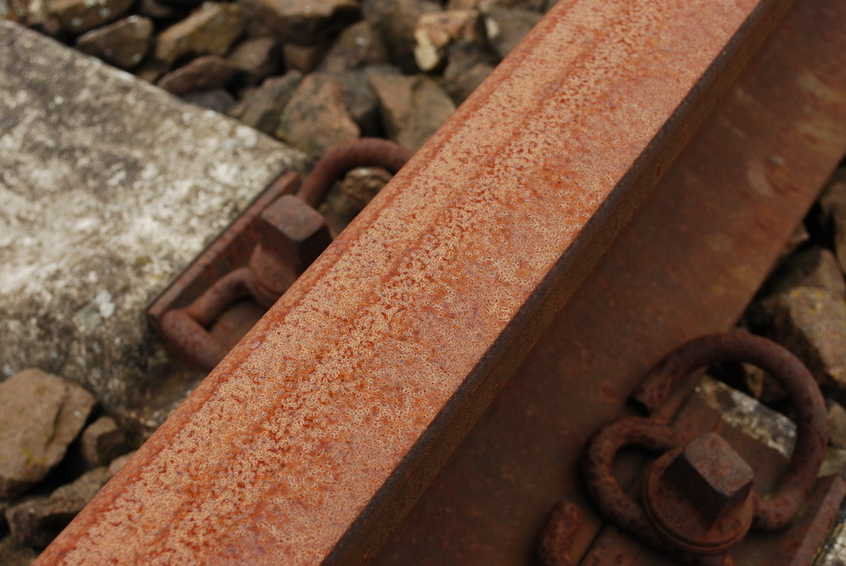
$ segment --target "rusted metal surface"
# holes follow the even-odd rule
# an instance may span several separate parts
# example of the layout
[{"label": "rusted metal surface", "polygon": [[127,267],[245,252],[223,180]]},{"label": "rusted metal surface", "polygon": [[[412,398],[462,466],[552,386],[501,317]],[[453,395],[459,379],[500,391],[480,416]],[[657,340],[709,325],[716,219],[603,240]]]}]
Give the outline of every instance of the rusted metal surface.
[{"label": "rusted metal surface", "polygon": [[578,507],[566,501],[558,503],[549,516],[540,537],[538,548],[539,558],[543,566],[570,566],[574,564],[570,555],[570,549],[573,543],[574,536],[577,531],[582,514]]},{"label": "rusted metal surface", "polygon": [[[577,466],[588,436],[604,422],[626,413],[626,398],[651,367],[669,351],[693,337],[733,327],[846,148],[846,5],[836,0],[797,2],[766,46],[661,181],[652,197],[637,213],[596,268],[554,322],[374,561],[381,565],[416,564],[420,565],[465,564],[508,565],[531,563],[545,516],[562,498],[582,508],[584,516],[570,553],[574,560],[597,565],[586,553],[602,527],[583,491]],[[617,540],[606,556],[610,563],[623,552],[627,564],[663,564],[659,555],[609,528],[601,541]],[[765,552],[746,551],[745,541],[732,551],[740,564],[773,564],[778,553],[787,556],[775,536],[754,534],[752,544],[766,538]],[[767,482],[756,467],[756,489]]]},{"label": "rusted metal surface", "polygon": [[[781,2],[606,2],[583,0],[558,3],[532,32],[223,361],[40,558],[38,564],[80,563],[353,564],[370,560],[516,368],[546,326],[584,280],[674,160],[780,14]],[[805,176],[787,205],[793,216],[780,211],[751,215],[767,227],[765,243],[781,239],[785,221],[798,216],[819,176],[843,145],[842,132],[836,131],[790,173]],[[512,533],[495,527],[485,535],[508,541],[529,527],[535,540],[541,522],[558,497]],[[478,563],[496,564],[514,555],[479,547],[471,535],[463,543]],[[603,391],[617,412],[634,379],[626,376]],[[650,366],[674,341],[689,335],[674,328],[671,337],[643,349]],[[448,519],[436,531],[444,542],[467,531]],[[596,520],[586,517],[574,538],[574,559],[583,551],[582,529],[597,529]],[[499,440],[508,448],[524,423],[519,417]],[[644,345],[630,340],[606,350],[620,356]],[[714,254],[684,261],[688,266],[705,262],[713,277]],[[561,341],[555,327],[553,348],[576,346],[569,334]],[[768,257],[765,251],[754,274],[739,275],[758,282]],[[601,401],[589,425],[611,417]],[[561,472],[550,471],[552,491],[560,492]],[[459,508],[478,491],[472,487],[454,501]],[[720,307],[717,328],[725,328],[729,307]],[[423,563],[432,555],[420,552],[402,563]],[[573,438],[557,439],[554,454],[561,454]],[[549,466],[535,446],[531,465]],[[617,307],[620,296],[607,295],[596,301]],[[748,246],[758,252],[769,249],[753,236]],[[469,525],[480,517],[472,512],[458,521]],[[642,264],[648,282],[662,280]],[[536,479],[529,474],[518,480],[534,487]],[[638,376],[645,367],[628,357]],[[528,441],[514,453],[524,459]],[[841,108],[827,102],[826,116]],[[523,511],[502,522],[526,519]],[[503,495],[500,484],[487,497]],[[503,460],[491,467],[502,473]],[[533,429],[560,432],[555,426]]]},{"label": "rusted metal surface", "polygon": [[[295,196],[290,194],[296,181],[288,175],[281,176],[244,215],[244,219],[235,222],[172,286],[163,296],[171,298],[172,290],[179,292],[185,287],[199,287],[208,276],[194,267],[214,262],[219,256],[225,258],[229,272],[212,281],[195,300],[183,308],[175,308],[159,299],[148,312],[173,352],[188,365],[206,371],[212,370],[260,317],[252,316],[252,324],[246,324],[245,313],[254,313],[256,309],[240,310],[242,323],[231,328],[239,330],[234,340],[216,321],[228,313],[241,299],[251,299],[267,311],[332,241],[325,220],[314,208],[322,201],[331,185],[350,169],[360,166],[383,166],[394,172],[398,171],[412,155],[411,151],[391,141],[373,138],[363,138],[338,145],[318,162]],[[242,255],[236,256],[232,249],[239,250]],[[240,244],[235,249],[231,242]]]}]

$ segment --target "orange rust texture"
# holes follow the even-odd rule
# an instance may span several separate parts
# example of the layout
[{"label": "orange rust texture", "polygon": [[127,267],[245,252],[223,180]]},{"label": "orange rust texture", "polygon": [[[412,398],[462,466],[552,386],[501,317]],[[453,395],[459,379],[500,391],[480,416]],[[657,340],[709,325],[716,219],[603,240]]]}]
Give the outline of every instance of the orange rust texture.
[{"label": "orange rust texture", "polygon": [[753,8],[754,0],[562,0],[498,69],[193,394],[35,564],[315,564],[327,556],[526,303],[557,263],[576,249],[580,233]]}]

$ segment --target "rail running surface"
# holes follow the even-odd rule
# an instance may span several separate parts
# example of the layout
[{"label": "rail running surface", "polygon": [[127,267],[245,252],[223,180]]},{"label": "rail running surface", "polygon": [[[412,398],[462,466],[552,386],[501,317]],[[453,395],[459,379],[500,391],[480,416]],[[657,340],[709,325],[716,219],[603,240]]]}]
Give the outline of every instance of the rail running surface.
[{"label": "rail running surface", "polygon": [[[487,562],[472,543],[462,552],[445,542],[402,562],[402,553],[415,551],[415,529],[426,531],[426,507],[402,521],[437,473],[442,474],[420,502],[439,500],[443,474],[486,461],[461,462],[467,443],[444,465],[513,373],[520,384],[532,363],[555,369],[553,337],[566,349],[597,351],[562,332],[561,319],[586,310],[586,299],[598,308],[596,327],[609,328],[615,363],[628,364],[624,375],[597,393],[608,398],[600,413],[620,408],[634,377],[693,332],[723,330],[763,278],[779,249],[846,147],[846,82],[842,54],[844,10],[839,0],[796,1],[806,19],[784,19],[789,41],[813,23],[828,41],[827,56],[810,62],[789,79],[805,98],[787,100],[766,118],[794,120],[798,133],[777,131],[786,151],[772,160],[754,122],[743,133],[755,159],[720,171],[713,160],[679,170],[693,140],[722,148],[707,128],[725,125],[714,106],[745,96],[736,81],[791,6],[790,1],[719,0],[560,0],[541,22],[211,374],[44,553],[35,564],[261,564],[456,563],[516,564],[527,561],[523,534],[507,553]],[[666,276],[664,261],[706,268],[681,277],[671,302],[680,310],[646,324],[647,333],[612,322],[620,294],[602,295],[600,286],[623,274],[646,273],[645,303],[627,306],[648,318],[659,312],[651,284]],[[672,222],[672,199],[683,199],[691,192],[705,232],[697,233],[697,219],[687,215],[671,242],[657,236],[658,249],[642,249],[637,240]],[[692,280],[701,291],[703,277],[741,286],[737,291],[709,289],[729,306],[699,304],[689,309],[679,298]],[[517,539],[502,536],[511,516],[484,534],[455,531],[493,541],[490,549]],[[572,383],[569,399],[596,392],[594,377]],[[696,183],[703,170],[728,183],[729,192]],[[575,540],[581,553],[598,528],[592,521]],[[712,210],[722,217],[725,234],[706,228]],[[468,441],[495,429],[487,414]],[[679,322],[706,310],[705,322],[685,328]],[[703,257],[679,256],[690,241]],[[438,528],[444,539],[455,540],[443,521]],[[732,254],[738,252],[753,265],[738,265]],[[752,228],[734,229],[741,216]],[[763,76],[779,72],[764,64]],[[380,556],[375,556],[401,522]]]}]

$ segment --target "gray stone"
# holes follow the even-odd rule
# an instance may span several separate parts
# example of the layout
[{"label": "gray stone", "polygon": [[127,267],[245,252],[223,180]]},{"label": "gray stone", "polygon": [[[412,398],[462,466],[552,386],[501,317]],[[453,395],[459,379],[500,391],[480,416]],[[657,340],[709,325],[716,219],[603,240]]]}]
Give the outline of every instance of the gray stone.
[{"label": "gray stone", "polygon": [[227,90],[220,88],[192,92],[182,96],[182,100],[201,107],[210,109],[220,113],[227,114],[236,103],[235,99]]},{"label": "gray stone", "polygon": [[20,543],[11,535],[0,540],[0,563],[4,566],[28,566],[34,562],[38,555],[35,550]]},{"label": "gray stone", "polygon": [[837,448],[846,449],[846,410],[839,404],[833,401],[828,401],[828,410],[829,444]]},{"label": "gray stone", "polygon": [[455,105],[447,94],[433,80],[423,76],[400,76],[383,74],[370,76],[370,81],[379,102],[383,126],[389,138],[415,151],[421,147],[425,142],[455,110]]},{"label": "gray stone", "polygon": [[16,504],[8,508],[6,512],[12,535],[19,543],[36,548],[45,548],[83,508],[109,480],[112,476],[107,466],[102,466],[85,473],[73,482],[59,487],[48,497],[35,497]]},{"label": "gray stone", "polygon": [[144,315],[148,303],[284,169],[304,169],[307,157],[229,118],[189,105],[134,77],[15,24],[0,21],[0,209],[0,362],[0,375],[7,376],[28,367],[40,367],[86,387],[103,403],[105,410],[132,433],[143,437],[158,426],[201,375],[184,369],[171,358]]},{"label": "gray stone", "polygon": [[195,91],[206,90],[223,87],[230,82],[237,72],[237,68],[224,58],[214,55],[205,55],[192,60],[185,65],[163,76],[155,84],[167,91],[177,95],[182,95]]},{"label": "gray stone", "polygon": [[492,72],[496,65],[496,59],[487,48],[472,42],[457,42],[447,47],[447,59],[448,63],[444,71],[444,88],[456,105],[462,103],[484,80]]},{"label": "gray stone", "polygon": [[415,73],[419,70],[416,64],[414,56],[414,48],[416,44],[413,33],[422,14],[442,11],[440,4],[426,0],[364,0],[363,6],[366,20],[373,22],[374,27],[381,37],[386,47],[392,62],[398,65],[405,73]]},{"label": "gray stone", "polygon": [[769,278],[765,288],[766,294],[778,294],[800,287],[808,287],[826,290],[834,297],[846,299],[846,283],[841,272],[836,257],[828,250],[821,247],[812,247],[789,257],[781,267]]},{"label": "gray stone", "polygon": [[122,69],[132,69],[138,65],[150,50],[154,28],[151,19],[135,16],[131,16],[104,27],[92,30],[77,38],[75,45],[79,50],[102,59]]},{"label": "gray stone", "polygon": [[370,65],[381,65],[389,62],[388,54],[381,39],[375,32],[371,23],[365,20],[351,25],[343,30],[320,64],[318,70],[329,73],[339,73],[344,71],[356,69]]},{"label": "gray stone", "polygon": [[297,71],[290,71],[281,77],[273,77],[266,79],[260,87],[245,97],[230,113],[244,123],[250,126],[268,134],[274,134],[279,123],[279,119],[285,107],[291,99],[302,78],[302,74]]},{"label": "gray stone", "polygon": [[93,468],[107,465],[116,458],[127,451],[127,447],[125,435],[112,418],[107,416],[102,416],[84,429],[80,438],[80,449],[87,468]]},{"label": "gray stone", "polygon": [[431,71],[442,66],[445,62],[447,50],[450,44],[459,41],[475,43],[482,45],[485,40],[485,32],[483,27],[480,13],[476,10],[448,10],[441,12],[425,13],[420,16],[414,32],[414,36],[416,43],[414,50],[415,60],[419,68],[424,71]]},{"label": "gray stone", "polygon": [[325,54],[332,45],[329,41],[324,40],[310,45],[300,45],[292,43],[285,44],[282,49],[285,67],[290,70],[296,70],[304,74],[310,73],[317,67]]},{"label": "gray stone", "polygon": [[291,99],[284,109],[276,132],[276,136],[316,159],[320,157],[330,148],[340,143],[356,139],[360,133],[359,128],[352,119],[345,105],[340,81],[334,76],[323,73],[313,73],[303,78]]},{"label": "gray stone", "polygon": [[821,212],[821,222],[833,236],[835,253],[842,271],[846,273],[846,167],[842,167],[835,172],[821,196],[819,200]]},{"label": "gray stone", "polygon": [[768,335],[774,340],[787,348],[799,357],[822,385],[833,386],[842,389],[846,388],[846,318],[846,303],[842,298],[834,297],[824,290],[805,287],[799,287],[764,300],[761,305],[769,323]]},{"label": "gray stone", "polygon": [[0,498],[14,497],[39,481],[64,457],[68,446],[79,434],[96,402],[94,396],[77,385],[37,369],[30,369],[15,374],[0,384]]},{"label": "gray stone", "polygon": [[505,58],[513,49],[540,20],[542,16],[538,12],[514,8],[493,7],[486,12],[484,20],[489,43],[501,58]]},{"label": "gray stone", "polygon": [[237,68],[244,83],[250,85],[259,83],[267,77],[279,73],[281,66],[281,55],[279,42],[275,38],[264,37],[251,39],[241,42],[229,56],[229,61]]},{"label": "gray stone", "polygon": [[66,31],[76,34],[81,33],[116,20],[126,13],[133,4],[133,0],[49,0],[49,12],[57,17]]},{"label": "gray stone", "polygon": [[157,59],[171,65],[178,60],[188,56],[213,55],[223,56],[227,54],[235,40],[243,33],[244,21],[240,7],[236,4],[207,2],[185,19],[164,30],[157,38],[155,54]]},{"label": "gray stone", "polygon": [[301,45],[310,45],[325,39],[361,18],[361,9],[355,0],[239,0],[247,19],[248,34],[253,37],[261,37],[265,36],[276,37],[287,43],[295,43]]}]

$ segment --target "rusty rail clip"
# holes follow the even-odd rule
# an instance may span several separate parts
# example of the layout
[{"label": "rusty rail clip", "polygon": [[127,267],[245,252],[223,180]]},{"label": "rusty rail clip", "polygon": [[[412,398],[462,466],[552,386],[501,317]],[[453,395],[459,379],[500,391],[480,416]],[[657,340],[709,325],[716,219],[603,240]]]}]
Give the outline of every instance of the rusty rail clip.
[{"label": "rusty rail clip", "polygon": [[[585,477],[590,495],[604,516],[626,531],[692,564],[734,564],[726,551],[742,539],[749,530],[772,531],[786,526],[810,492],[822,462],[828,434],[824,399],[811,374],[793,354],[772,341],[739,330],[726,333],[707,335],[686,343],[663,359],[636,390],[632,397],[653,413],[680,379],[709,364],[729,361],[750,363],[764,369],[782,385],[796,410],[797,441],[786,472],[774,494],[766,501],[751,490],[754,477],[750,466],[717,434],[707,433],[688,443],[681,433],[651,419],[628,417],[603,425],[589,443],[584,468]],[[622,447],[636,445],[663,454],[653,462],[642,484],[643,507],[621,488],[613,473],[614,457]]]},{"label": "rusty rail clip", "polygon": [[315,210],[335,181],[351,169],[362,166],[380,166],[395,174],[412,155],[411,151],[391,141],[377,138],[361,138],[337,146],[328,152],[316,165],[295,196],[288,194],[282,195],[262,211],[256,226],[258,241],[252,249],[247,266],[234,269],[216,281],[187,307],[170,309],[159,318],[158,326],[169,346],[179,358],[189,365],[207,371],[213,369],[228,352],[228,348],[209,332],[208,328],[239,300],[252,297],[264,310],[268,310],[330,243],[331,238],[323,216]]}]

